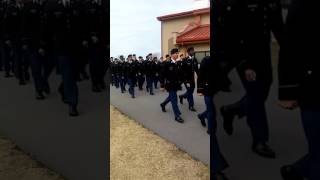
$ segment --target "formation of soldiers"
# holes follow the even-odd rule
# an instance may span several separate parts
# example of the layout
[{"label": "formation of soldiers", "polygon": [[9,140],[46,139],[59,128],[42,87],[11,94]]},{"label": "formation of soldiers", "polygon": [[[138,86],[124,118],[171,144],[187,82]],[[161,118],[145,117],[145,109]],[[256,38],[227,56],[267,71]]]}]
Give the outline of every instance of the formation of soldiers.
[{"label": "formation of soldiers", "polygon": [[1,0],[0,6],[0,71],[4,71],[4,77],[9,78],[15,76],[21,86],[29,82],[32,76],[35,88],[36,99],[43,100],[51,91],[48,79],[53,70],[56,69],[57,74],[61,75],[62,79],[58,90],[61,96],[63,102],[69,106],[69,116],[77,116],[78,92],[77,81],[85,79],[89,79],[89,73],[91,80],[93,92],[102,92],[106,87],[104,79],[108,66],[107,53],[107,20],[106,9],[99,0]]},{"label": "formation of soldiers", "polygon": [[[193,95],[195,88],[195,74],[197,74],[199,68],[198,61],[195,57],[194,48],[190,47],[187,51],[187,57],[179,56],[179,49],[172,49],[170,55],[166,55],[164,59],[162,56],[159,60],[157,57],[152,57],[151,53],[147,55],[144,60],[140,55],[137,59],[135,54],[131,55],[128,55],[126,61],[123,56],[113,59],[111,56],[111,64],[110,66],[112,79],[110,84],[120,89],[123,94],[126,90],[126,83],[129,86],[128,91],[132,98],[135,98],[135,92],[136,86],[140,91],[144,90],[144,85],[146,81],[145,89],[150,95],[154,95],[154,88],[157,89],[159,88],[168,90],[168,98],[160,105],[163,112],[166,112],[165,107],[167,103],[171,102],[174,111],[175,119],[178,123],[182,123],[185,121],[181,118],[181,114],[178,105],[178,97],[182,105],[184,99],[187,99],[190,111],[196,111],[194,107]],[[186,92],[178,96],[177,91],[182,90],[182,85],[186,87]]]}]

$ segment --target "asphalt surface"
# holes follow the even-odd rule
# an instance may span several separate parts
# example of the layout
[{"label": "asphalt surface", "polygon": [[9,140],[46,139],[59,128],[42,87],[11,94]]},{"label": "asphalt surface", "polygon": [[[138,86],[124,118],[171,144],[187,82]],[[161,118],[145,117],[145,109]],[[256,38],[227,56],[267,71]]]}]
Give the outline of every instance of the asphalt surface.
[{"label": "asphalt surface", "polygon": [[[218,138],[222,151],[230,165],[230,167],[225,172],[231,180],[281,180],[280,172],[279,170],[281,166],[295,161],[304,155],[307,150],[307,146],[300,120],[299,110],[290,111],[281,109],[277,104],[277,61],[276,57],[277,51],[277,47],[273,47],[274,81],[266,106],[269,124],[270,134],[270,138],[269,145],[276,151],[277,159],[267,159],[259,157],[251,151],[251,134],[245,119],[235,120],[234,124],[235,130],[232,136],[227,136],[222,127],[222,120],[219,112],[217,116],[218,120]],[[209,147],[209,137],[206,133],[206,129],[202,127],[194,112],[189,112],[186,99],[184,105],[179,105],[185,124],[180,124],[174,121],[174,116],[171,108],[171,104],[167,104],[167,113],[162,112],[159,105],[167,96],[166,92],[156,91],[154,96],[150,96],[144,91],[140,92],[136,90],[137,94],[135,99],[131,99],[128,93],[121,94],[120,89],[110,88],[110,103],[121,111],[162,137],[173,143],[196,159],[208,164],[210,156]],[[233,83],[231,87],[232,93],[219,93],[215,99],[217,110],[223,105],[232,103],[240,99],[244,94],[244,90],[236,72],[234,71],[229,75]],[[195,107],[199,113],[205,109],[204,105],[203,98],[194,94],[195,100]],[[183,91],[178,92],[180,95]]]},{"label": "asphalt surface", "polygon": [[34,87],[32,82],[24,86],[19,86],[16,78],[4,78],[4,73],[0,71],[0,132],[4,135],[15,141],[25,152],[29,153],[48,167],[61,174],[68,179],[86,180],[90,179],[95,180],[105,179],[107,175],[108,157],[108,138],[107,134],[109,131],[108,120],[109,112],[107,91],[98,94],[91,92],[91,85],[90,81],[79,82],[79,117],[69,117],[68,112],[68,106],[62,103],[60,96],[57,91],[61,78],[54,73],[51,74],[50,83],[52,92],[45,100],[41,101],[35,99],[35,94]]}]

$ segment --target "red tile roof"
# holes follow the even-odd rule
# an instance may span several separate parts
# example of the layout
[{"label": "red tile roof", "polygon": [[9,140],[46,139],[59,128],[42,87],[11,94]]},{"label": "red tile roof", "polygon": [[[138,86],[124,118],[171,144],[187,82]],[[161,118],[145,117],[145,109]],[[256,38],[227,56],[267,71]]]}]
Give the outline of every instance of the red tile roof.
[{"label": "red tile roof", "polygon": [[156,18],[160,21],[164,21],[168,20],[175,19],[183,17],[194,16],[202,14],[206,14],[210,13],[210,8],[202,8],[204,9],[200,9],[189,11],[179,13],[171,14],[163,16],[158,17]]},{"label": "red tile roof", "polygon": [[210,25],[208,24],[204,25],[200,25],[194,28],[182,33],[177,36],[176,41],[177,44],[182,44],[186,43],[195,42],[210,41]]}]

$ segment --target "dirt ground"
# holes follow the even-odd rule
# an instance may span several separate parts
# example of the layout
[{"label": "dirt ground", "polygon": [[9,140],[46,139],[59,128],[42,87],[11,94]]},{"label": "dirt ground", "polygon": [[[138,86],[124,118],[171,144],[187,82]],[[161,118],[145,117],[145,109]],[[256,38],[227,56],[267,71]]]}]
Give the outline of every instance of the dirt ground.
[{"label": "dirt ground", "polygon": [[63,178],[56,173],[46,168],[42,165],[20,150],[16,145],[6,138],[0,135],[0,180],[63,180]]},{"label": "dirt ground", "polygon": [[209,180],[209,168],[202,163],[193,159],[187,154],[178,149],[175,145],[170,143],[143,127],[135,121],[134,121],[123,114],[115,108],[111,106],[110,108],[111,132],[110,148],[111,164],[110,163],[111,170],[110,175],[112,180],[190,180]]}]

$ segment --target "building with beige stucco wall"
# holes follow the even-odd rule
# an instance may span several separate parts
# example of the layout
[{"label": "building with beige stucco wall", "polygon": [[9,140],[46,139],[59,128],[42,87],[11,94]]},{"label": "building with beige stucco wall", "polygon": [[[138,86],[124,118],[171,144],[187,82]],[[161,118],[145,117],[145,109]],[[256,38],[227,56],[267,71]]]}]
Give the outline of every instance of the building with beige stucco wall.
[{"label": "building with beige stucco wall", "polygon": [[190,11],[172,14],[167,15],[156,18],[161,22],[161,55],[164,56],[169,53],[171,48],[179,48],[181,53],[182,54],[186,55],[186,51],[188,47],[194,47],[196,54],[197,59],[201,59],[205,56],[210,55],[210,8],[203,8]]}]

